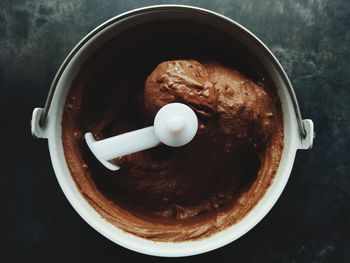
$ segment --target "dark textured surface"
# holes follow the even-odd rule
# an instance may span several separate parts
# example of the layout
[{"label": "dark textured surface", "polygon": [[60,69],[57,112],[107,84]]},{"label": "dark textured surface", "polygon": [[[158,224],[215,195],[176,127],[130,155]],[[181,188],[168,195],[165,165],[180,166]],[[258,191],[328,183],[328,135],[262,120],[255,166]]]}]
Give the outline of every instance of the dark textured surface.
[{"label": "dark textured surface", "polygon": [[[296,91],[304,118],[314,119],[317,137],[312,151],[299,152],[290,180],[282,196],[270,213],[258,226],[236,242],[213,252],[187,259],[194,262],[206,260],[228,262],[350,262],[350,116],[350,29],[350,2],[346,0],[327,1],[323,0],[294,1],[290,0],[216,1],[172,1],[168,3],[193,4],[219,12],[236,20],[258,35],[272,50],[280,60],[290,77]],[[70,0],[0,0],[0,86],[1,132],[0,162],[1,168],[0,199],[1,209],[0,262],[35,262],[41,260],[45,262],[99,262],[129,260],[141,260],[145,262],[163,262],[160,258],[150,257],[131,252],[108,241],[85,223],[68,203],[57,183],[50,161],[46,142],[32,139],[29,125],[32,109],[37,106],[43,106],[50,83],[59,65],[72,47],[88,32],[103,21],[126,10],[151,4],[165,3],[164,1]]]}]

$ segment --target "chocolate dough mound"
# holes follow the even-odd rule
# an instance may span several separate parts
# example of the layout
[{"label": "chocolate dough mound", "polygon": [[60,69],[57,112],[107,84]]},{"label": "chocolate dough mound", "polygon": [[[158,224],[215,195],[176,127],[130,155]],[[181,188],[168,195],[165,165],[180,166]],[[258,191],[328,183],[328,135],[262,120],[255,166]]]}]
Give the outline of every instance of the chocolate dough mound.
[{"label": "chocolate dough mound", "polygon": [[[109,81],[85,70],[78,75],[68,95],[62,122],[62,135],[65,154],[70,171],[82,194],[101,215],[118,227],[137,236],[160,241],[182,241],[202,238],[215,233],[238,221],[248,213],[261,198],[271,183],[278,167],[283,147],[283,129],[280,103],[274,91],[247,78],[241,73],[216,62],[201,62],[192,59],[161,62],[145,80],[142,88],[131,90],[119,80]],[[194,139],[184,147],[174,148],[162,145],[155,148],[132,154],[113,160],[122,168],[115,172],[106,170],[94,157],[85,144],[83,138],[84,132],[91,131],[96,138],[104,138],[152,125],[154,116],[161,107],[171,102],[179,102],[187,104],[196,112],[199,122],[199,129]],[[103,93],[92,85],[109,86]],[[101,107],[96,107],[95,100],[104,102]]]}]

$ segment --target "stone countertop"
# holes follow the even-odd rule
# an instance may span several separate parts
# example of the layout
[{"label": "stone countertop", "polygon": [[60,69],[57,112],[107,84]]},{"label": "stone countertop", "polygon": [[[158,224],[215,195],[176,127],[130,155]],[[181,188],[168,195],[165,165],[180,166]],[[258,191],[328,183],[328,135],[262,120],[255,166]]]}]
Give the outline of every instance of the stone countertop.
[{"label": "stone countertop", "polygon": [[141,255],[127,250],[110,242],[86,224],[68,203],[56,180],[51,164],[46,141],[33,140],[30,133],[30,121],[33,108],[44,105],[50,83],[61,62],[75,44],[87,33],[102,22],[122,12],[145,5],[171,3],[195,5],[213,10],[234,19],[252,31],[270,47],[285,68],[294,86],[304,118],[311,118],[314,122],[317,136],[312,150],[298,152],[293,171],[284,193],[272,210],[261,223],[238,241],[212,252],[186,259],[195,262],[206,260],[225,262],[350,262],[350,69],[350,1],[344,0],[276,0],[230,1],[226,0],[184,1],[163,1],[71,0],[0,0],[0,104],[2,115],[0,159],[2,181],[0,185],[1,215],[0,262],[103,262],[119,260],[133,260],[147,262],[162,262],[163,259]]}]

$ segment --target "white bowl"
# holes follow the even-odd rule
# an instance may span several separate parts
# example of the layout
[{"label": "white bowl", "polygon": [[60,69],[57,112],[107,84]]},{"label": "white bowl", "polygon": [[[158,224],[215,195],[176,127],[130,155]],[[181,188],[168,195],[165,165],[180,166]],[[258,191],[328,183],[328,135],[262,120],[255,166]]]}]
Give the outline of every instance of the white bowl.
[{"label": "white bowl", "polygon": [[[314,135],[312,120],[302,120],[296,98],[290,82],[282,67],[272,53],[261,41],[245,28],[228,18],[214,12],[195,7],[175,5],[161,5],[143,8],[124,13],[109,20],[92,31],[73,49],[61,66],[52,84],[46,104],[44,109],[36,108],[33,113],[32,124],[32,132],[35,137],[48,139],[49,149],[53,167],[59,183],[68,200],[81,217],[96,230],[112,241],[124,247],[144,254],[171,257],[189,256],[210,251],[223,246],[239,238],[255,226],[270,210],[281,194],[288,180],[294,162],[296,151],[300,149],[307,149],[311,148]],[[190,19],[203,24],[218,27],[233,36],[252,52],[256,58],[260,62],[271,77],[275,85],[282,104],[284,132],[284,147],[279,168],[271,185],[256,206],[239,222],[213,235],[201,240],[174,243],[170,242],[157,242],[141,238],[123,231],[101,217],[82,196],[72,178],[65,159],[61,136],[61,121],[66,97],[72,82],[84,61],[100,46],[118,32],[146,22],[162,19],[163,18]]]}]

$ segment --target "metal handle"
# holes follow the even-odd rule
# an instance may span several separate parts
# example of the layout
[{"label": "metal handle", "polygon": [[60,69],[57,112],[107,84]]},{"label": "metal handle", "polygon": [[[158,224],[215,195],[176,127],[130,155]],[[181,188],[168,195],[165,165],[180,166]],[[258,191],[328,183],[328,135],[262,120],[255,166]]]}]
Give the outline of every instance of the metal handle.
[{"label": "metal handle", "polygon": [[287,89],[291,97],[293,104],[298,124],[300,134],[302,139],[306,139],[308,135],[301,114],[297,99],[291,84],[284,70],[270,50],[254,35],[242,26],[230,19],[214,12],[207,10],[188,6],[172,5],[159,5],[157,6],[147,7],[134,10],[124,13],[109,20],[93,30],[78,43],[65,59],[58,70],[50,87],[49,93],[40,117],[39,124],[42,127],[45,123],[54,94],[56,88],[60,78],[62,75],[65,69],[72,59],[80,49],[83,46],[91,39],[103,30],[117,22],[128,17],[142,13],[146,10],[148,11],[171,10],[169,11],[178,10],[187,11],[204,14],[210,16],[214,15],[222,21],[231,25],[233,24],[240,30],[255,41],[259,42],[261,46],[270,58],[287,84]]}]

